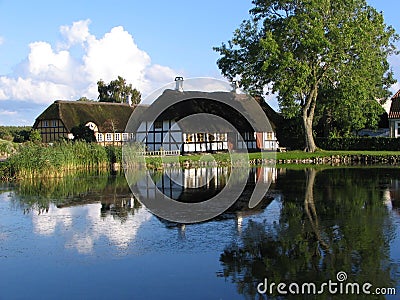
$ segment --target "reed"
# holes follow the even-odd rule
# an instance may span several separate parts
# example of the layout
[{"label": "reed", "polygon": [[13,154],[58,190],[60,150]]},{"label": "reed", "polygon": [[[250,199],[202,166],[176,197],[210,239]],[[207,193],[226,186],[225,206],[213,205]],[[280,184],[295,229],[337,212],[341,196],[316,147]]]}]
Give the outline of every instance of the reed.
[{"label": "reed", "polygon": [[66,141],[62,141],[51,145],[28,143],[23,145],[15,154],[11,155],[8,159],[0,168],[0,172],[3,172],[2,177],[21,178],[48,177],[62,177],[67,174],[72,170],[90,170],[105,169],[109,168],[110,164],[117,162],[121,163],[121,147],[111,146],[104,147],[94,143],[88,143],[80,141],[72,142]]}]

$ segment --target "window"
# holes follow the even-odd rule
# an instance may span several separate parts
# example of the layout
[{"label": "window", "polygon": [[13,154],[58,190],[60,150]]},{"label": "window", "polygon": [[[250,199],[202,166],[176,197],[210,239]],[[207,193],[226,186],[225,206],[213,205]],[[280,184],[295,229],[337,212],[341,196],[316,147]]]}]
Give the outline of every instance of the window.
[{"label": "window", "polygon": [[202,133],[197,133],[197,142],[204,142],[204,134]]},{"label": "window", "polygon": [[398,123],[397,124],[397,136],[399,136],[400,134],[400,122]]},{"label": "window", "polygon": [[119,133],[115,133],[115,141],[121,141],[121,134]]},{"label": "window", "polygon": [[45,121],[43,121],[43,127],[49,127],[49,124],[47,120]]},{"label": "window", "polygon": [[106,133],[106,141],[112,141],[113,140],[112,137],[112,133]]},{"label": "window", "polygon": [[97,133],[97,141],[99,142],[103,142],[103,134],[101,133]]},{"label": "window", "polygon": [[267,132],[267,140],[272,140],[273,139],[272,134],[272,132]]},{"label": "window", "polygon": [[128,133],[122,133],[122,141],[127,141],[129,137],[128,138]]},{"label": "window", "polygon": [[208,134],[208,141],[211,142],[215,141],[215,136],[212,134]]},{"label": "window", "polygon": [[186,142],[188,143],[189,142],[193,142],[193,134],[187,134],[186,137]]},{"label": "window", "polygon": [[52,127],[57,127],[57,120],[53,120],[52,123]]}]

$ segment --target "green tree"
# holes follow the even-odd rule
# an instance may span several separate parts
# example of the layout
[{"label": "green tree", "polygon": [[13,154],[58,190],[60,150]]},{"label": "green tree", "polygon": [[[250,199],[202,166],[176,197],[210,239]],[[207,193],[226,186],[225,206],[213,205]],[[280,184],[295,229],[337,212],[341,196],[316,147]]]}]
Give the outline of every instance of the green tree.
[{"label": "green tree", "polygon": [[71,129],[71,133],[74,135],[74,141],[80,140],[88,142],[95,142],[96,140],[95,136],[94,131],[84,124],[80,124],[79,126],[76,126]]},{"label": "green tree", "polygon": [[36,143],[40,143],[42,140],[40,130],[31,130],[29,133],[29,141]]},{"label": "green tree", "polygon": [[132,105],[140,104],[141,98],[141,93],[136,89],[132,87],[132,84],[127,84],[125,79],[120,76],[116,79],[107,84],[102,80],[97,81],[99,95],[98,98],[100,102],[111,102],[122,103],[126,102],[127,97],[131,98]]},{"label": "green tree", "polygon": [[80,97],[77,101],[88,102],[90,102],[95,101],[86,97]]},{"label": "green tree", "polygon": [[215,48],[221,55],[217,63],[223,74],[230,79],[240,77],[240,84],[251,92],[261,92],[267,87],[269,92],[277,93],[281,111],[289,118],[301,114],[307,151],[316,151],[313,134],[313,122],[318,97],[321,91],[335,93],[335,101],[352,106],[352,103],[384,98],[389,95],[388,88],[394,81],[386,57],[396,52],[394,42],[398,38],[393,28],[385,25],[383,15],[367,4],[365,0],[348,1],[344,0],[331,1],[327,0],[254,0],[250,19],[243,22],[240,28],[235,31],[234,36],[229,42]]}]

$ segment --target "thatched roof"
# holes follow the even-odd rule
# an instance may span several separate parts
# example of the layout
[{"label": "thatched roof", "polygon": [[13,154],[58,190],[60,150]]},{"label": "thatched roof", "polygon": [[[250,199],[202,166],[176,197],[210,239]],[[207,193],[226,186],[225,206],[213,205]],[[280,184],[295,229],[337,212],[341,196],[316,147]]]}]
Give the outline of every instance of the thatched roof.
[{"label": "thatched roof", "polygon": [[389,119],[399,119],[400,117],[400,89],[391,99],[391,105],[389,113]]},{"label": "thatched roof", "polygon": [[73,127],[90,122],[95,123],[98,127],[100,132],[105,132],[110,131],[110,121],[113,122],[116,131],[123,132],[130,117],[136,106],[131,106],[127,104],[87,101],[67,101],[57,100],[52,104],[40,115],[36,119],[34,126],[35,127],[40,120],[55,120],[59,119],[63,121],[64,125],[69,132]]},{"label": "thatched roof", "polygon": [[[192,132],[217,132],[216,127],[223,131],[226,125],[218,124],[218,118],[228,121],[240,131],[254,131],[249,123],[261,125],[256,131],[263,132],[270,131],[275,129],[280,119],[280,115],[275,112],[263,99],[256,99],[259,105],[248,95],[238,94],[231,92],[212,92],[186,91],[182,92],[174,90],[165,90],[161,96],[145,111],[139,116],[142,121],[152,121],[158,112],[162,112],[157,118],[157,120],[175,120],[179,121],[185,117],[200,114],[204,114],[213,115],[208,118],[209,122],[202,122],[192,118],[182,122],[184,126],[183,131]],[[135,120],[131,120],[132,129],[136,127]],[[264,122],[266,115],[269,120],[270,126]],[[259,114],[264,111],[264,115]],[[204,131],[200,129],[204,127]]]}]

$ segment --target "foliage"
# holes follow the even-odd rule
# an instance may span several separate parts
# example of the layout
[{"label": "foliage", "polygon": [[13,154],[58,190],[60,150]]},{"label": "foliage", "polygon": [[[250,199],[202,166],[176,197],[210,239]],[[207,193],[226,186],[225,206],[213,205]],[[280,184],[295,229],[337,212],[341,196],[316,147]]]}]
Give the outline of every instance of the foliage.
[{"label": "foliage", "polygon": [[34,143],[38,143],[42,141],[40,130],[38,130],[32,129],[29,134],[29,141],[33,142]]},{"label": "foliage", "polygon": [[74,136],[74,141],[78,141],[95,142],[96,140],[95,136],[94,131],[84,124],[79,124],[81,125],[76,126],[71,129],[71,132]]},{"label": "foliage", "polygon": [[0,139],[21,143],[29,140],[29,134],[31,130],[31,126],[0,126]]},{"label": "foliage", "polygon": [[[384,24],[383,16],[363,0],[348,1],[344,0],[331,1],[325,0],[296,1],[290,0],[254,0],[255,7],[251,10],[251,19],[243,22],[240,28],[235,31],[234,36],[227,44],[223,43],[221,47],[214,48],[223,56],[217,62],[223,74],[230,79],[239,76],[241,85],[251,92],[262,93],[266,86],[270,92],[278,93],[278,99],[282,113],[289,118],[301,114],[307,151],[316,151],[313,135],[313,121],[316,107],[322,97],[326,102],[327,107],[348,107],[351,112],[350,121],[354,114],[363,113],[362,104],[378,98],[384,98],[389,95],[388,88],[394,81],[386,58],[395,51],[394,41],[398,39],[393,28]],[[357,128],[361,122],[357,121]]]},{"label": "foliage", "polygon": [[87,102],[91,102],[96,101],[91,99],[90,99],[86,97],[82,97],[77,100],[78,101]]},{"label": "foliage", "polygon": [[141,93],[137,89],[132,87],[132,84],[127,84],[125,79],[120,76],[116,79],[107,84],[101,79],[97,82],[99,95],[98,98],[100,102],[111,102],[122,103],[126,102],[127,97],[130,97],[133,105],[139,104],[141,100]]},{"label": "foliage", "polygon": [[317,138],[316,141],[318,146],[324,149],[329,150],[361,150],[384,151],[398,151],[400,148],[400,139],[395,138],[377,137],[350,137],[348,138]]},{"label": "foliage", "polygon": [[5,155],[7,156],[13,153],[17,147],[17,144],[14,143],[6,140],[1,140],[0,138],[0,155]]},{"label": "foliage", "polygon": [[385,114],[385,110],[379,102],[373,99],[365,99],[361,98],[357,99],[349,99],[352,101],[343,101],[339,100],[346,98],[340,95],[341,92],[336,90],[328,91],[322,91],[319,93],[316,110],[316,114],[314,122],[314,126],[317,136],[322,136],[326,137],[330,136],[341,137],[352,136],[356,132],[365,128],[373,129],[377,128],[379,123]]}]

